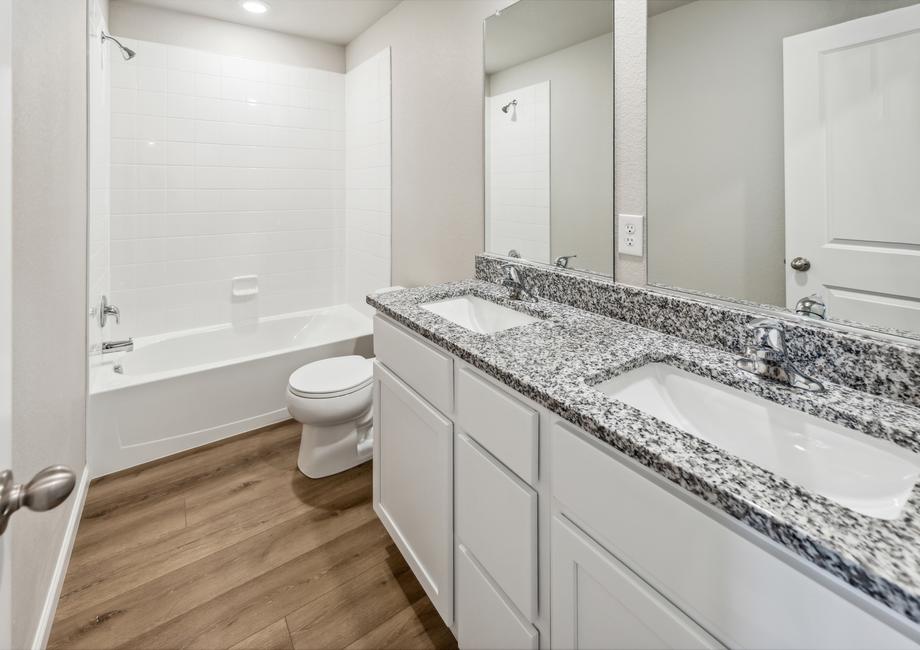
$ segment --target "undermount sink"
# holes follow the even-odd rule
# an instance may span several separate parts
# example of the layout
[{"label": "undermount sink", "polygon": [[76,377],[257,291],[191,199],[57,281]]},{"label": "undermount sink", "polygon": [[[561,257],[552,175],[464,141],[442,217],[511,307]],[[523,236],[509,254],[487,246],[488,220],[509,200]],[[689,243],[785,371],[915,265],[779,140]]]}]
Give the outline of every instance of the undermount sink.
[{"label": "undermount sink", "polygon": [[920,456],[896,445],[792,409],[662,363],[651,363],[598,384],[594,388],[736,456],[740,457],[857,512],[880,519],[896,519],[903,509],[920,474]]},{"label": "undermount sink", "polygon": [[471,295],[464,295],[459,297],[423,304],[421,307],[471,331],[483,334],[490,334],[512,328],[537,322],[541,319],[526,314]]}]

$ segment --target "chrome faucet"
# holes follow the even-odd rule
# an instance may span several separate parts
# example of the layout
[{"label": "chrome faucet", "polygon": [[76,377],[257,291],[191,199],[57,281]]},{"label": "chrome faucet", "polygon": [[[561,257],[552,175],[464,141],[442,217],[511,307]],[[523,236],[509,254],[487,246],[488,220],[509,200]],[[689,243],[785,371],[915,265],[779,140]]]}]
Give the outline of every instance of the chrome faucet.
[{"label": "chrome faucet", "polygon": [[538,297],[530,282],[524,277],[522,268],[516,264],[508,263],[502,266],[502,270],[506,273],[501,284],[509,289],[509,299],[530,302],[536,302]]},{"label": "chrome faucet", "polygon": [[133,351],[134,344],[133,342],[133,338],[127,338],[129,339],[102,342],[101,347],[101,353],[106,354],[118,352],[128,352]]},{"label": "chrome faucet", "polygon": [[107,322],[109,316],[114,316],[116,324],[120,324],[120,311],[115,305],[109,304],[105,295],[103,295],[96,315],[97,317],[100,328],[104,328]]},{"label": "chrome faucet", "polygon": [[820,393],[825,390],[821,383],[801,372],[789,361],[785,338],[785,330],[783,324],[777,320],[765,318],[751,321],[748,326],[752,333],[752,344],[745,346],[745,355],[736,361],[737,367],[760,377],[772,379],[792,387]]},{"label": "chrome faucet", "polygon": [[815,293],[805,297],[796,302],[795,313],[799,315],[815,319],[826,320],[827,316],[827,306],[820,294]]},{"label": "chrome faucet", "polygon": [[561,268],[568,268],[569,264],[569,260],[578,256],[574,254],[569,255],[563,255],[556,257],[554,261],[554,265]]}]

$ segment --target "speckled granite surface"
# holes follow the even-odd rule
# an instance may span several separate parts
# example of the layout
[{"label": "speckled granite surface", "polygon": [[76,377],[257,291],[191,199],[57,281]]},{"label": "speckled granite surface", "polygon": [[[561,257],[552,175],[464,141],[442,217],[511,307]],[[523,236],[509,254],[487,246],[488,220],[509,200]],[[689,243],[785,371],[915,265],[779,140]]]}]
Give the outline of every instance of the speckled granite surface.
[{"label": "speckled granite surface", "polygon": [[[820,417],[849,426],[920,452],[920,408],[831,384],[823,395],[809,394],[757,378],[734,368],[734,354],[547,300],[532,304],[508,301],[506,289],[484,281],[472,280],[368,296],[369,305],[638,461],[915,622],[920,623],[920,488],[916,487],[901,517],[891,521],[864,516],[803,488],[590,388],[598,382],[649,362],[661,361]],[[426,302],[470,293],[543,318],[541,322],[489,335],[475,334],[418,306]]]},{"label": "speckled granite surface", "polygon": [[[725,306],[686,296],[677,296],[617,283],[600,276],[573,271],[566,271],[515,260],[526,265],[528,278],[536,287],[539,295],[552,300],[733,353],[741,350],[748,337],[745,325],[758,316],[749,310]],[[785,321],[787,345],[791,356],[802,371],[813,376],[859,390],[920,406],[920,345],[908,342],[897,343],[817,325],[793,317]],[[508,259],[483,253],[476,257],[476,278],[499,283],[502,276],[501,267]]]}]

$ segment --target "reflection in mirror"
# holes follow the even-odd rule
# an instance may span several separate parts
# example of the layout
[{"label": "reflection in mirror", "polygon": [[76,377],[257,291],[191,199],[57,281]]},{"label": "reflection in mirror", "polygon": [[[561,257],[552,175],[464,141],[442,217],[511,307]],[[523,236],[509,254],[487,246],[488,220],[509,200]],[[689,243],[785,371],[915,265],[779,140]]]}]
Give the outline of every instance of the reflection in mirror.
[{"label": "reflection in mirror", "polygon": [[486,251],[506,255],[512,250],[529,260],[613,275],[613,4],[612,0],[522,0],[485,21],[485,121]]},{"label": "reflection in mirror", "polygon": [[843,320],[920,335],[920,5],[917,0],[648,0],[648,178],[649,282],[796,310],[811,317]]}]

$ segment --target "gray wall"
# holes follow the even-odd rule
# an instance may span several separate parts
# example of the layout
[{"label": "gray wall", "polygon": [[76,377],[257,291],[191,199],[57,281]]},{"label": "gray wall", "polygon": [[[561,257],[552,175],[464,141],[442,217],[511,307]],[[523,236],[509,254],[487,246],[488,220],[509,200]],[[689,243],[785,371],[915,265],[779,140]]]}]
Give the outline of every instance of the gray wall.
[{"label": "gray wall", "polygon": [[392,46],[392,282],[408,286],[473,277],[474,254],[483,250],[483,84],[482,41],[484,17],[509,4],[509,0],[405,0],[346,47],[347,66],[349,70],[385,47]]},{"label": "gray wall", "polygon": [[[45,465],[64,463],[80,475],[85,464],[85,418],[86,370],[85,330],[86,188],[86,2],[74,0],[13,0],[13,302],[13,463],[17,480],[26,480]],[[76,501],[72,496],[62,507],[43,513],[20,511],[11,525],[13,566],[13,648],[30,647],[44,605],[69,517]]]},{"label": "gray wall", "polygon": [[109,28],[115,35],[203,50],[220,54],[341,72],[345,71],[345,47],[334,44],[199,16],[166,10],[119,0],[112,0],[109,10]]},{"label": "gray wall", "polygon": [[648,86],[649,280],[778,306],[785,304],[784,229],[784,162],[782,38],[913,3],[917,0],[699,0],[648,19]]},{"label": "gray wall", "polygon": [[613,272],[613,32],[495,73],[489,79],[489,94],[497,95],[544,81],[550,80],[551,201],[550,240],[551,257],[573,253],[579,256],[571,262],[573,266],[609,274]]}]

